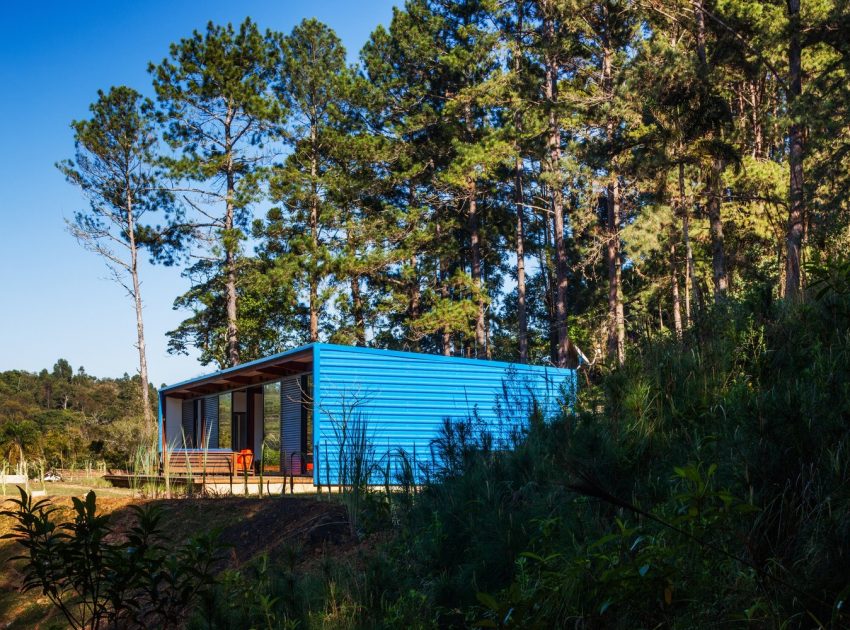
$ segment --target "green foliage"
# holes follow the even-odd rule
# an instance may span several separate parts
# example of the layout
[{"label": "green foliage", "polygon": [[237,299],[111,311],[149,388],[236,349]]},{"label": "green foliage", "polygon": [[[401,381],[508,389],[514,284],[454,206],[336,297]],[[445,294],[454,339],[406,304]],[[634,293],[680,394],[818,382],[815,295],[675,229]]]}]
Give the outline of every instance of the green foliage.
[{"label": "green foliage", "polygon": [[215,563],[220,553],[213,533],[197,537],[176,548],[164,546],[161,511],[155,507],[131,506],[137,520],[121,543],[110,541],[109,516],[97,513],[95,492],[89,491],[84,500],[73,497],[73,520],[56,522],[57,509],[45,499],[35,501],[22,489],[19,499],[10,500],[15,508],[1,511],[0,515],[13,519],[15,526],[3,538],[13,540],[25,550],[23,554],[13,557],[10,561],[21,561],[24,591],[40,591],[61,611],[72,628],[124,627],[128,628],[173,627],[181,622],[204,591],[213,584]]},{"label": "green foliage", "polygon": [[[590,357],[576,412],[549,423],[534,419],[503,449],[472,422],[448,425],[439,445],[448,463],[422,490],[383,498],[355,495],[364,530],[394,522],[401,530],[360,576],[348,566],[330,567],[303,588],[276,583],[265,563],[232,577],[227,590],[254,605],[212,608],[228,624],[684,627],[747,622],[763,626],[848,624],[839,604],[849,591],[841,561],[847,555],[848,265],[848,17],[846,2],[804,2],[798,25],[787,2],[746,0],[638,3],[409,0],[362,50],[359,65],[351,67],[334,31],[315,20],[304,20],[289,35],[262,33],[249,19],[239,27],[211,25],[176,44],[162,63],[152,67],[161,127],[149,134],[148,105],[126,87],[111,93],[120,129],[143,130],[149,135],[161,134],[175,152],[162,161],[194,218],[172,229],[203,257],[186,271],[193,287],[175,303],[192,314],[171,333],[171,348],[224,366],[310,339],[515,359],[524,333],[532,360],[556,359],[565,295],[571,336]],[[51,374],[0,377],[1,437],[9,458],[33,452],[64,458],[91,437],[91,423],[132,429],[100,398],[101,390],[60,362]],[[807,292],[801,305],[778,305],[790,204],[790,128],[803,129]],[[609,368],[603,348],[622,307],[629,344],[626,362]],[[786,72],[794,27],[802,34],[803,93],[795,97]],[[64,445],[58,432],[75,421],[66,413],[88,410],[89,425]],[[523,245],[527,279],[521,293],[515,252]],[[252,208],[265,199],[276,205],[252,223]],[[84,381],[94,398],[74,407]],[[524,295],[528,331],[520,330],[520,295]],[[256,239],[256,256],[245,251],[249,236]]]},{"label": "green foliage", "polygon": [[[143,442],[143,409],[140,391],[140,377],[96,378],[86,375],[81,367],[76,375],[66,360],[60,359],[52,371],[43,370],[38,374],[15,370],[0,373],[0,457],[14,463],[24,460],[43,459],[49,467],[68,468],[81,467],[88,461],[104,461],[110,468],[123,469],[129,466],[139,445]],[[150,399],[155,400],[155,393],[151,388]]]},{"label": "green foliage", "polygon": [[[848,625],[842,604],[850,587],[842,560],[850,541],[850,504],[843,479],[849,469],[847,422],[850,343],[847,320],[835,320],[836,304],[850,305],[844,292],[827,290],[818,300],[799,305],[729,302],[704,318],[680,341],[670,336],[648,335],[622,368],[611,370],[581,392],[575,412],[547,421],[534,416],[502,447],[472,419],[448,423],[434,447],[443,463],[416,492],[404,496],[391,490],[367,493],[360,502],[363,534],[390,529],[390,541],[356,561],[346,559],[304,574],[264,563],[237,577],[238,590],[258,584],[250,619],[257,619],[265,600],[277,609],[274,619],[316,627],[561,627],[577,625],[618,628],[701,627],[722,623],[780,627],[816,625],[839,628]],[[790,331],[802,331],[803,344],[791,343]]]},{"label": "green foliage", "polygon": [[[249,18],[237,28],[209,23],[205,33],[198,32],[171,46],[169,57],[149,67],[157,97],[160,120],[164,123],[163,137],[176,153],[161,158],[191,212],[188,218],[170,227],[185,234],[181,252],[203,255],[185,274],[194,282],[191,290],[179,298],[177,304],[189,306],[196,315],[170,333],[172,351],[181,351],[189,344],[202,348],[204,362],[216,361],[222,366],[239,362],[239,289],[251,289],[241,254],[250,221],[250,206],[261,198],[267,158],[263,144],[280,133],[281,104],[271,96],[270,87],[276,57],[270,33],[264,36]],[[246,340],[259,344],[265,341],[256,329],[247,331]],[[211,332],[223,329],[225,352],[218,347],[218,335],[210,342]],[[242,323],[253,313],[250,307],[241,312]]]},{"label": "green foliage", "polygon": [[290,566],[272,566],[267,555],[263,555],[241,570],[231,570],[224,572],[215,588],[202,594],[203,602],[195,619],[189,624],[189,628],[209,628],[232,629],[248,627],[272,630],[284,630],[298,627],[304,613],[299,606],[302,585],[298,581],[292,563],[299,557],[293,549],[286,554],[290,561]]}]

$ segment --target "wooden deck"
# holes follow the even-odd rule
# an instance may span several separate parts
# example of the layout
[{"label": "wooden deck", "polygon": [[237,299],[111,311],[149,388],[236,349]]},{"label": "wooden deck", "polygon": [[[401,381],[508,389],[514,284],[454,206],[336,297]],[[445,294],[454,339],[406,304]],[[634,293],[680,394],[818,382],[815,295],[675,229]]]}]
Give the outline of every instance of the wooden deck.
[{"label": "wooden deck", "polygon": [[[191,485],[193,492],[203,492],[216,495],[244,495],[246,483],[243,475],[234,475],[231,480],[230,475],[207,475],[205,480],[201,474],[191,475],[169,475],[168,480],[174,488],[184,488]],[[263,493],[275,495],[313,493],[319,490],[314,486],[312,477],[304,476],[285,477],[278,474],[264,474],[263,479]],[[164,486],[167,478],[163,475],[108,474],[102,477],[116,487],[128,488],[150,485]],[[254,474],[247,479],[247,495],[259,494],[260,477]]]},{"label": "wooden deck", "polygon": [[[193,476],[212,475],[241,475],[245,472],[236,460],[237,455],[230,451],[211,450],[206,452],[193,450],[176,450],[169,453],[168,459],[163,462],[163,467],[171,475],[189,475]],[[253,474],[253,467],[247,470],[249,475]]]}]

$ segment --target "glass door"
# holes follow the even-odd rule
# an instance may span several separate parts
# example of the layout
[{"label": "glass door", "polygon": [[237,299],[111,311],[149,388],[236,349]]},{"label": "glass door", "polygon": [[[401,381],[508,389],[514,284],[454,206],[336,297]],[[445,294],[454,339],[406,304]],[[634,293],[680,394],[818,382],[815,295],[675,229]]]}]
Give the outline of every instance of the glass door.
[{"label": "glass door", "polygon": [[233,450],[238,451],[249,448],[248,443],[247,416],[247,412],[233,412]]}]

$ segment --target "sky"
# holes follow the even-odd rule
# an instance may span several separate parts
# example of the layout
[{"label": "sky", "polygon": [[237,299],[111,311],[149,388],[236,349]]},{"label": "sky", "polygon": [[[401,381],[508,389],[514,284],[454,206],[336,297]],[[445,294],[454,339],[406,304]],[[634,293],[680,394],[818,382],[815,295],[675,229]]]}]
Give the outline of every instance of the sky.
[{"label": "sky", "polygon": [[[58,358],[66,358],[76,370],[82,365],[89,374],[102,377],[137,373],[138,357],[135,347],[135,317],[131,300],[109,276],[103,260],[81,248],[66,230],[65,220],[87,205],[77,189],[66,182],[54,163],[73,156],[72,120],[85,118],[98,90],[124,84],[152,96],[147,62],[160,62],[167,54],[169,44],[203,29],[208,22],[239,24],[248,15],[264,30],[268,28],[287,33],[304,18],[315,17],[335,30],[347,48],[351,63],[375,26],[390,23],[393,0],[271,0],[264,2],[245,0],[148,0],[144,2],[43,0],[5,4],[0,22],[0,167],[0,371],[51,369]],[[168,355],[166,334],[187,315],[172,309],[174,299],[189,287],[179,270],[145,264],[141,270],[149,377],[156,386],[179,381],[212,370],[199,364],[197,357]]]}]

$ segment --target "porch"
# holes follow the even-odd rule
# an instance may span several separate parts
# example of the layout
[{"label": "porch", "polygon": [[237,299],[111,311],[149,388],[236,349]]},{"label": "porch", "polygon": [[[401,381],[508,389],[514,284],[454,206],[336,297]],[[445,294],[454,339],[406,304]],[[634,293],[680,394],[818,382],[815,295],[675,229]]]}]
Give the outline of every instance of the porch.
[{"label": "porch", "polygon": [[289,353],[250,363],[165,388],[160,391],[160,423],[161,473],[170,477],[202,478],[207,476],[219,478],[227,485],[227,477],[260,476],[273,479],[278,486],[284,477],[312,477],[313,459],[312,350],[307,348],[300,352]]}]

